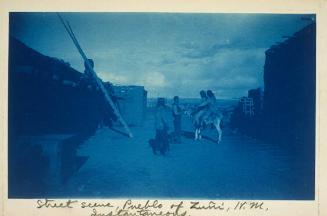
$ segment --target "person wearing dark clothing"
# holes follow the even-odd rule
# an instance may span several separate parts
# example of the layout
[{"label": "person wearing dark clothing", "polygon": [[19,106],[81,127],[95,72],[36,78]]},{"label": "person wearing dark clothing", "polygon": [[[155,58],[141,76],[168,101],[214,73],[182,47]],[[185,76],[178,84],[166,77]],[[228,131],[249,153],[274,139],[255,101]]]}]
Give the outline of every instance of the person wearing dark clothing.
[{"label": "person wearing dark clothing", "polygon": [[154,140],[150,140],[149,142],[152,148],[154,155],[155,153],[156,155],[158,150],[162,155],[166,154],[169,149],[168,130],[168,123],[164,114],[165,114],[165,102],[164,98],[158,98],[155,116],[155,123],[156,133],[155,138]]},{"label": "person wearing dark clothing", "polygon": [[[92,59],[88,59],[88,65],[86,61],[84,61],[84,68],[85,66],[84,73],[80,78],[80,79],[77,84],[77,85],[82,87],[82,88],[86,87],[90,89],[95,89],[97,88],[97,84],[95,80],[93,79],[91,70],[95,69],[94,68],[94,61]],[[91,68],[89,66],[90,64]]]},{"label": "person wearing dark clothing", "polygon": [[182,110],[180,106],[179,105],[179,97],[175,95],[174,100],[172,107],[173,120],[174,128],[174,141],[177,143],[181,143],[181,120]]},{"label": "person wearing dark clothing", "polygon": [[92,59],[88,59],[88,61],[89,65],[93,68],[89,68],[89,67],[86,61],[84,62],[84,66],[85,68],[84,73],[87,77],[91,78],[92,77],[92,73],[91,71],[94,67],[94,61]]}]

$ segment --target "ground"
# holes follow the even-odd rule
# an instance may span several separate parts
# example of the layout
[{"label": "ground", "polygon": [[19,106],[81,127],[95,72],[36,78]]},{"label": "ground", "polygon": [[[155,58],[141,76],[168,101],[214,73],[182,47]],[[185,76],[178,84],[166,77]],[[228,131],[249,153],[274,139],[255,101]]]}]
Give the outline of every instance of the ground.
[{"label": "ground", "polygon": [[312,180],[308,174],[312,172],[310,164],[300,160],[298,155],[294,154],[278,145],[267,144],[243,135],[233,133],[229,128],[225,127],[221,143],[217,144],[213,140],[217,139],[216,131],[210,128],[206,130],[204,135],[210,139],[203,139],[199,141],[194,140],[191,133],[193,129],[189,118],[184,115],[182,127],[187,136],[183,136],[181,144],[171,144],[169,153],[165,156],[154,155],[147,141],[154,137],[154,121],[153,112],[148,112],[146,120],[142,127],[131,127],[135,138],[128,138],[107,128],[100,129],[80,146],[77,152],[78,156],[87,156],[88,158],[84,165],[63,184],[54,191],[52,195],[58,197],[88,197],[125,198],[129,197],[140,198],[165,198],[172,199],[176,198],[221,199],[311,199],[312,189]]}]

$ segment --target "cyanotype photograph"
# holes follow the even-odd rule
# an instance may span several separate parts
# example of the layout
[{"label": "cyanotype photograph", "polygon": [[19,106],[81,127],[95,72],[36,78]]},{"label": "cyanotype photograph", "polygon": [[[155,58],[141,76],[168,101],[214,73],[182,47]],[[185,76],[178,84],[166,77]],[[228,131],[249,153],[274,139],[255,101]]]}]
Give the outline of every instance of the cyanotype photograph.
[{"label": "cyanotype photograph", "polygon": [[129,198],[239,200],[315,200],[316,88],[316,14],[201,13],[114,12],[9,12],[8,75],[8,199],[53,198]]}]

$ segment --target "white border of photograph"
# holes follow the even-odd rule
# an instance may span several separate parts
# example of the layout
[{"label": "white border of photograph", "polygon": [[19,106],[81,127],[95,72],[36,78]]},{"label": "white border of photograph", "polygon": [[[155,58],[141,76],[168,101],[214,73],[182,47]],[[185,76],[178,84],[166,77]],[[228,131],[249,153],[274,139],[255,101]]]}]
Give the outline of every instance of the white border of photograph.
[{"label": "white border of photograph", "polygon": [[[21,11],[26,12],[35,11],[39,12],[46,11],[66,11],[77,12],[75,11],[94,12],[98,11],[105,12],[179,12],[186,13],[190,12],[209,13],[278,13],[297,14],[301,13],[316,14],[317,22],[317,77],[316,88],[317,95],[316,118],[316,170],[315,201],[262,201],[269,211],[262,211],[246,210],[240,211],[218,212],[214,210],[206,211],[199,211],[189,210],[187,215],[249,215],[253,216],[258,215],[294,215],[313,216],[317,215],[322,216],[327,215],[326,198],[326,184],[327,180],[326,171],[327,140],[324,131],[327,127],[326,109],[327,105],[327,90],[326,85],[327,67],[325,63],[327,58],[327,22],[327,1],[323,0],[272,0],[268,1],[260,0],[240,0],[236,1],[220,0],[120,0],[51,0],[30,0],[26,1],[20,0],[0,0],[0,26],[1,44],[0,67],[1,92],[0,96],[1,104],[0,120],[1,136],[1,189],[0,214],[5,216],[28,215],[70,215],[87,216],[92,215],[91,209],[74,208],[66,209],[37,209],[37,199],[8,199],[7,139],[8,87],[8,30],[9,12]],[[115,205],[120,205],[124,203],[125,199],[114,200],[116,199],[96,200],[90,200],[90,202],[96,202],[104,203],[109,202]],[[172,203],[178,203],[178,200],[160,200],[167,208]],[[228,200],[220,200],[216,202],[225,202],[226,205],[235,205],[238,201]],[[134,202],[144,202],[144,200],[137,200]],[[186,200],[185,205],[191,201]],[[80,203],[87,200],[79,200]],[[206,203],[205,199],[200,202]],[[68,200],[61,200],[64,202]]]}]

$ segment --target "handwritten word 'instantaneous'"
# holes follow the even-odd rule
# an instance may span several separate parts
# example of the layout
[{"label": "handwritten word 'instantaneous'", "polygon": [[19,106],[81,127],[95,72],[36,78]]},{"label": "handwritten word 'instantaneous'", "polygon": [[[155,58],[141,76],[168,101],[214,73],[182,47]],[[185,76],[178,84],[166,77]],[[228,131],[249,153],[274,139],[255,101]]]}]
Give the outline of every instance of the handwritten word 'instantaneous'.
[{"label": "handwritten word 'instantaneous'", "polygon": [[186,216],[187,214],[187,212],[185,211],[180,213],[176,211],[161,211],[143,210],[139,210],[135,211],[131,210],[122,210],[122,209],[114,211],[110,211],[106,213],[97,212],[99,211],[97,209],[93,209],[93,211],[91,215],[89,216]]}]

